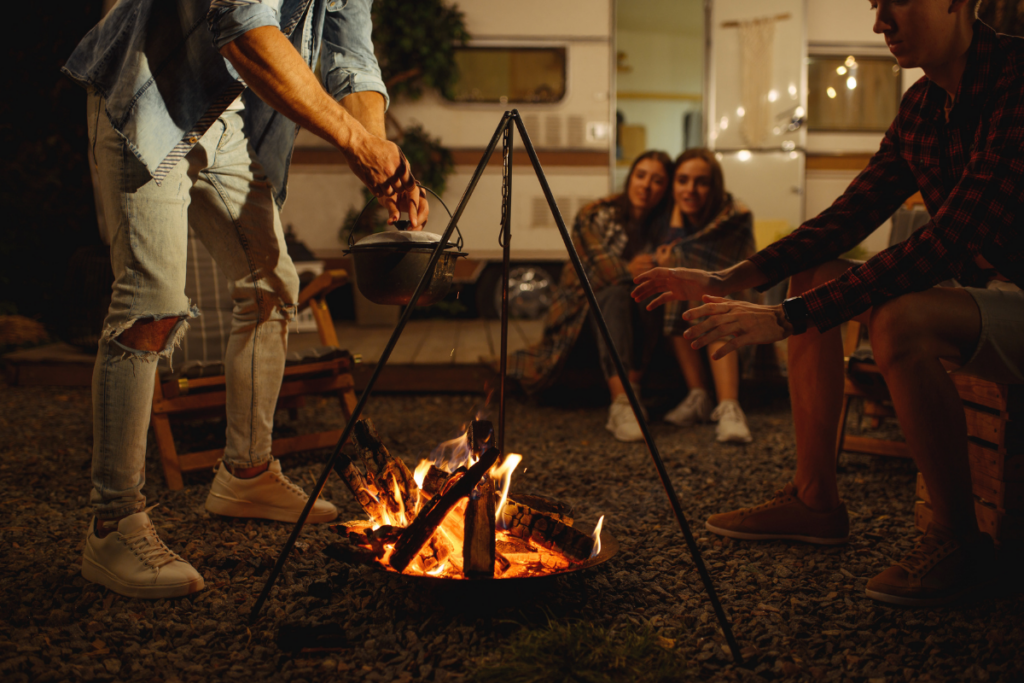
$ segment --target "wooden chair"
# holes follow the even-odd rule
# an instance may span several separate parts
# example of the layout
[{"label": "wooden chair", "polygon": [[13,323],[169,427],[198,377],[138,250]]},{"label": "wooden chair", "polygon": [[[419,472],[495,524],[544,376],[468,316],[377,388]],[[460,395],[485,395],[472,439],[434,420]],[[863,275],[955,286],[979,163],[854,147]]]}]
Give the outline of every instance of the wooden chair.
[{"label": "wooden chair", "polygon": [[[334,270],[323,273],[301,290],[298,304],[300,312],[308,307],[316,321],[321,344],[334,350],[325,359],[287,365],[278,400],[278,409],[288,409],[294,417],[296,409],[303,405],[305,395],[330,393],[338,395],[345,420],[349,418],[356,404],[352,371],[353,357],[346,351],[340,351],[337,337],[325,299],[326,294],[349,281],[345,270]],[[194,378],[178,377],[161,380],[158,374],[152,407],[151,424],[159,450],[166,482],[171,491],[183,488],[182,473],[214,467],[223,455],[224,448],[181,454],[177,452],[172,432],[171,417],[223,415],[226,394],[224,374]],[[342,429],[273,440],[272,451],[274,456],[334,446],[342,434]]]}]

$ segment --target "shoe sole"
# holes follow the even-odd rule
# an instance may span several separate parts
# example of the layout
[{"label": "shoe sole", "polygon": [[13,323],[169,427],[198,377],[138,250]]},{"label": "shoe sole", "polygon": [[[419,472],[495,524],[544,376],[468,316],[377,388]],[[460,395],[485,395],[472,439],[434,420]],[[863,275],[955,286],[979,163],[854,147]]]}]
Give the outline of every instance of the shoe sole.
[{"label": "shoe sole", "polygon": [[83,557],[82,576],[88,581],[102,585],[122,596],[149,599],[172,598],[182,597],[204,590],[205,582],[201,576],[194,580],[171,584],[166,584],[154,586],[142,586],[124,582],[100,565],[94,562],[87,557]]},{"label": "shoe sole", "polygon": [[979,589],[972,586],[952,595],[939,597],[927,598],[915,598],[890,594],[878,591],[870,590],[865,590],[867,597],[879,602],[906,607],[932,607],[946,605],[966,598]]},{"label": "shoe sole", "polygon": [[705,529],[715,534],[740,540],[787,540],[804,542],[819,545],[841,545],[847,543],[849,536],[841,538],[828,538],[790,534],[757,534],[730,530],[718,527],[706,522]]},{"label": "shoe sole", "polygon": [[[205,505],[206,510],[212,513],[224,516],[242,518],[256,518],[274,521],[296,523],[301,514],[289,509],[279,508],[226,497],[211,492],[208,496]],[[335,520],[338,516],[337,509],[332,512],[320,513],[312,510],[304,523],[325,523]]]}]

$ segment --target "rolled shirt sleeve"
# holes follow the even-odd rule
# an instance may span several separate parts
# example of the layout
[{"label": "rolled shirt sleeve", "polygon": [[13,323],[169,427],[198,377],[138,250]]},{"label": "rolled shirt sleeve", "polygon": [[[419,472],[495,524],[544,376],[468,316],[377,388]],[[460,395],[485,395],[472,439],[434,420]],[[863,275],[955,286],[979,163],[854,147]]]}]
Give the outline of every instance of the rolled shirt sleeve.
[{"label": "rolled shirt sleeve", "polygon": [[257,0],[212,0],[207,18],[214,45],[218,51],[226,45],[250,30],[264,26],[272,26],[280,28],[279,14],[274,8]]},{"label": "rolled shirt sleeve", "polygon": [[371,39],[372,26],[371,9],[373,0],[328,0],[325,19],[321,57],[321,74],[325,88],[336,101],[356,92],[374,91],[379,93],[385,98],[385,108],[389,103],[389,98],[374,51]]}]

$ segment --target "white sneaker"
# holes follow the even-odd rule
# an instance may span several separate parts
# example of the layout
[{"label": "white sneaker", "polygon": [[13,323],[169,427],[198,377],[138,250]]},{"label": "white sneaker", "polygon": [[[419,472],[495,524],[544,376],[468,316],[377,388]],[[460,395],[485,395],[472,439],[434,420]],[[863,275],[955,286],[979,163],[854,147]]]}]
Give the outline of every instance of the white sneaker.
[{"label": "white sneaker", "polygon": [[712,409],[710,398],[704,389],[692,388],[686,398],[664,416],[665,421],[680,427],[691,426],[697,422],[705,422],[711,419]]},{"label": "white sneaker", "polygon": [[[233,476],[223,462],[219,467],[205,504],[206,510],[224,516],[267,519],[285,522],[296,522],[309,498],[303,489],[289,480],[282,472],[279,460],[273,459],[265,472],[251,479],[243,479]],[[336,506],[320,498],[314,504],[307,518],[306,523],[322,523],[334,520],[339,515]]]},{"label": "white sneaker", "polygon": [[151,599],[181,597],[204,589],[204,579],[190,564],[171,551],[160,539],[146,512],[139,512],[121,519],[117,528],[101,538],[95,534],[96,519],[91,520],[83,555],[82,574],[86,580],[103,585],[115,592],[125,596]]},{"label": "white sneaker", "polygon": [[643,440],[643,434],[627,396],[623,394],[615,399],[610,406],[608,420],[605,427],[620,441],[631,442]]},{"label": "white sneaker", "polygon": [[712,414],[711,419],[718,422],[716,429],[716,439],[719,442],[749,443],[753,440],[746,422],[745,416],[738,403],[734,400],[721,401]]}]

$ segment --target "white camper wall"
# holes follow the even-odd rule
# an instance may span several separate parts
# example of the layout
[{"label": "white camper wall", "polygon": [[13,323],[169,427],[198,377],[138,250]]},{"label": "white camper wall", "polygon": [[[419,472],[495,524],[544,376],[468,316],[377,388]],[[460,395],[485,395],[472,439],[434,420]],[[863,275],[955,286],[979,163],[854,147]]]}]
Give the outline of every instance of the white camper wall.
[{"label": "white camper wall", "polygon": [[[809,218],[828,208],[858,174],[867,157],[876,151],[883,137],[883,133],[842,133],[808,132],[807,145],[809,155],[805,189],[805,216]],[[808,0],[807,18],[808,50],[810,54],[847,54],[889,56],[889,52],[882,36],[873,32],[874,14],[866,0]],[[892,222],[887,221],[861,244],[867,256],[887,248]],[[905,69],[902,73],[902,83],[904,91],[924,74],[920,69]],[[842,169],[844,155],[850,161]]]}]

